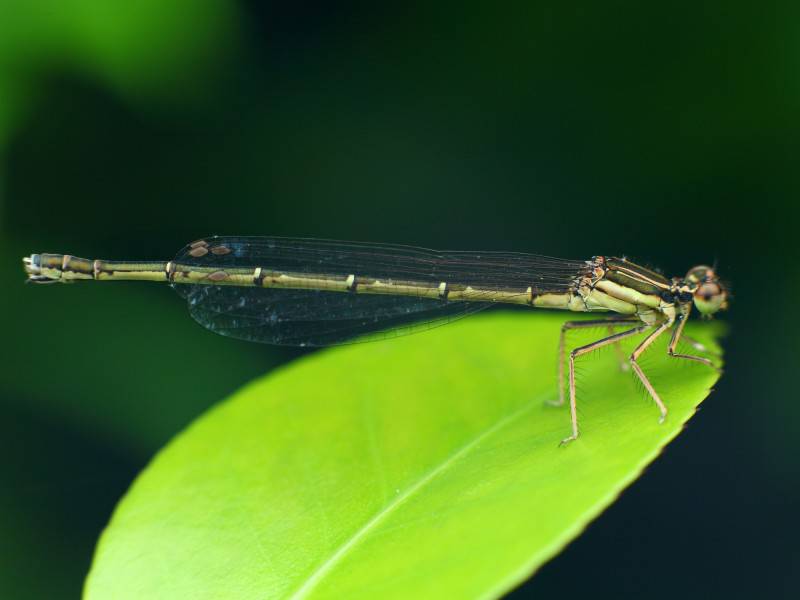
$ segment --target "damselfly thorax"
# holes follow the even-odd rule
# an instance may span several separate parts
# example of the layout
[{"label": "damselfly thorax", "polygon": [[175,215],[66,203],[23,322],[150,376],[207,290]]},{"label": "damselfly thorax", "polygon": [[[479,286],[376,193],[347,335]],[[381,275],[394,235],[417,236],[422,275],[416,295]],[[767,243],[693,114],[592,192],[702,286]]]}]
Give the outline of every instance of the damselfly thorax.
[{"label": "damselfly thorax", "polygon": [[[162,262],[122,262],[84,259],[62,254],[34,254],[23,259],[31,283],[72,282],[78,280],[130,280],[167,282],[187,301],[192,318],[213,332],[250,341],[295,346],[325,346],[399,335],[438,325],[501,303],[580,312],[611,312],[614,316],[601,320],[568,322],[563,325],[559,346],[559,404],[564,404],[564,366],[567,362],[572,433],[564,442],[578,438],[575,384],[575,359],[588,352],[639,334],[647,334],[628,359],[631,366],[660,410],[662,421],[668,410],[637,362],[640,356],[665,331],[673,329],[668,348],[669,356],[697,361],[716,369],[710,358],[674,352],[693,306],[706,316],[726,307],[726,292],[711,267],[696,266],[683,278],[668,279],[658,273],[621,258],[597,256],[583,262],[522,253],[482,252],[445,252],[405,246],[272,237],[212,237],[188,244],[173,260]],[[565,335],[569,330],[599,326],[623,330],[566,353]],[[700,344],[689,341],[700,352],[707,352]]]}]

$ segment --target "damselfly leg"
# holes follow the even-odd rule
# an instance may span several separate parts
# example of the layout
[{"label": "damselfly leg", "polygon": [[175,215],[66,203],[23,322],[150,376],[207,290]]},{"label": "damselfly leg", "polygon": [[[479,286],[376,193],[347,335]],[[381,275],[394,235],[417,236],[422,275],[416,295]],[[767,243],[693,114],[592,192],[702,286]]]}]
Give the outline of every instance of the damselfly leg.
[{"label": "damselfly leg", "polygon": [[684,333],[680,334],[680,341],[686,342],[688,344],[693,348],[699,352],[710,354],[716,357],[721,358],[722,354],[718,352],[712,350],[700,342],[689,336]]},{"label": "damselfly leg", "polygon": [[[617,318],[611,317],[609,318],[592,320],[572,321],[565,322],[562,326],[559,340],[558,357],[559,363],[558,368],[559,396],[557,401],[548,401],[547,404],[554,406],[562,406],[565,401],[564,368],[566,360],[566,333],[571,330],[606,327],[610,335],[613,335],[613,328],[639,322],[638,318]],[[613,345],[621,358],[627,365],[627,360],[624,355],[618,342]]]},{"label": "damselfly leg", "polygon": [[668,321],[664,321],[637,346],[630,358],[631,366],[641,381],[661,412],[661,416],[659,422],[663,422],[667,414],[667,409],[652,384],[643,371],[638,363],[638,359],[647,348],[665,331],[672,326],[672,322]]},{"label": "damselfly leg", "polygon": [[574,349],[570,352],[569,363],[569,375],[570,409],[572,431],[571,435],[561,441],[561,446],[576,439],[579,435],[576,406],[575,375],[575,359],[583,355],[610,344],[614,344],[627,338],[641,333],[653,326],[646,324],[642,325],[620,333],[601,339],[589,344]]},{"label": "damselfly leg", "polygon": [[706,347],[683,334],[683,330],[688,319],[688,314],[689,308],[685,314],[678,317],[678,324],[673,332],[668,348],[668,352],[669,356],[699,362],[712,368],[721,373],[721,369],[714,365],[713,361],[705,357],[703,357],[675,352],[679,341],[682,339],[688,342],[697,350],[702,352],[707,351]]}]

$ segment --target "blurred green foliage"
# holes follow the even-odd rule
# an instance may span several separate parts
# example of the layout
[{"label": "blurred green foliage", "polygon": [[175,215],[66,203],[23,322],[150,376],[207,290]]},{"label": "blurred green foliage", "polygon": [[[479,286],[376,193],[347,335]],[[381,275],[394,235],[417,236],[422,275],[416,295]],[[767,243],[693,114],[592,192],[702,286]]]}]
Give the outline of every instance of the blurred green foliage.
[{"label": "blurred green foliage", "polygon": [[[0,595],[13,598],[77,596],[98,534],[134,473],[181,427],[240,384],[297,354],[215,338],[190,322],[174,295],[158,286],[22,286],[20,255],[47,251],[113,259],[170,258],[184,242],[209,234],[282,234],[418,244],[438,248],[520,250],[577,258],[620,252],[679,276],[695,263],[719,260],[719,271],[733,283],[726,375],[684,436],[595,525],[516,594],[544,596],[567,588],[578,594],[653,597],[765,594],[788,597],[795,560],[800,405],[795,400],[792,361],[798,330],[793,315],[800,183],[796,166],[800,125],[797,38],[800,8],[796,3],[694,2],[648,5],[633,2],[548,4],[406,3],[402,5],[201,1],[117,3],[83,0],[52,3],[0,1],[0,144],[3,331],[8,342],[0,373],[4,454]],[[676,568],[663,578],[664,563]]]},{"label": "blurred green foliage", "polygon": [[35,107],[42,92],[42,79],[61,73],[85,77],[98,85],[105,86],[132,102],[170,102],[180,99],[181,104],[192,103],[192,92],[200,96],[208,82],[208,71],[221,68],[236,38],[238,10],[229,0],[143,0],[121,3],[92,0],[1,0],[0,5],[0,92],[4,101],[0,104],[0,141],[5,141],[11,130]]}]

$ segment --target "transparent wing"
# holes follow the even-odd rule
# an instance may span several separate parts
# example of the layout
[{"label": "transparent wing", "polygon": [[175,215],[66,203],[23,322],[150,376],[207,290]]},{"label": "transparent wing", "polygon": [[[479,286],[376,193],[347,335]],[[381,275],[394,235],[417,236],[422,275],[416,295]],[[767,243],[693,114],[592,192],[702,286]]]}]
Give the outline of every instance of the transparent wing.
[{"label": "transparent wing", "polygon": [[[354,274],[388,281],[411,281],[438,286],[442,281],[452,285],[469,285],[490,292],[497,290],[527,295],[527,287],[557,292],[568,290],[587,263],[580,261],[568,261],[534,255],[509,253],[441,252],[412,247],[286,238],[240,237],[216,237],[205,240],[204,251],[197,251],[198,243],[186,246],[173,261],[180,265],[216,269],[261,269],[280,272],[327,275],[341,278]],[[175,284],[175,290],[187,300],[191,316],[206,328],[219,334],[250,341],[293,346],[324,346],[406,334],[440,325],[491,306],[491,301],[451,302],[430,297],[360,294],[331,291],[245,287],[197,284]]]},{"label": "transparent wing", "polygon": [[491,305],[487,303],[446,302],[432,299],[395,296],[361,296],[315,290],[292,290],[192,285],[179,289],[187,299],[191,316],[204,327],[219,334],[249,341],[292,346],[328,346],[404,335],[437,326],[478,311]]}]

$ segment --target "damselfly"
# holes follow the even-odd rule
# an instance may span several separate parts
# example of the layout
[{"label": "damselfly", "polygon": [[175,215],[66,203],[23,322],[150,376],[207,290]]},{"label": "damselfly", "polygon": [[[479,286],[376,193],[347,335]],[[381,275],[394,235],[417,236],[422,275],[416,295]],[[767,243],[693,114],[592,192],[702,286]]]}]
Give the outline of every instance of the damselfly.
[{"label": "damselfly", "polygon": [[[191,317],[213,332],[255,342],[301,346],[323,346],[411,332],[470,314],[497,303],[582,312],[614,312],[616,316],[602,320],[565,322],[559,344],[559,405],[564,403],[564,365],[568,362],[568,385],[572,432],[563,442],[574,440],[579,434],[576,410],[575,360],[584,354],[639,334],[647,334],[628,358],[631,366],[660,411],[662,422],[668,410],[638,363],[640,357],[663,332],[673,329],[667,352],[673,357],[691,360],[716,368],[709,358],[675,352],[693,305],[705,317],[727,307],[727,294],[712,267],[693,267],[684,278],[670,278],[621,258],[597,256],[583,262],[529,254],[492,252],[443,252],[413,247],[273,237],[212,237],[187,244],[171,262],[115,262],[55,254],[34,254],[23,259],[31,283],[72,282],[78,280],[132,280],[169,282],[187,301]],[[593,327],[628,328],[570,351],[566,357],[565,336],[568,330]],[[699,343],[689,341],[700,352],[706,351]]]}]

